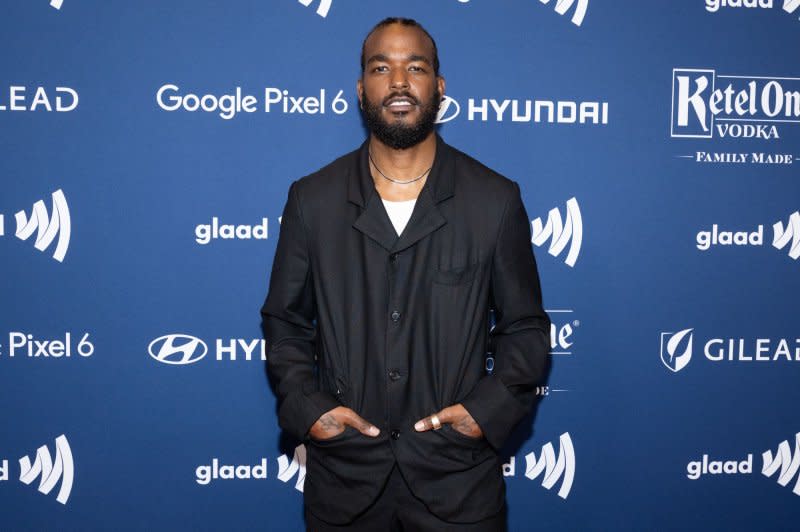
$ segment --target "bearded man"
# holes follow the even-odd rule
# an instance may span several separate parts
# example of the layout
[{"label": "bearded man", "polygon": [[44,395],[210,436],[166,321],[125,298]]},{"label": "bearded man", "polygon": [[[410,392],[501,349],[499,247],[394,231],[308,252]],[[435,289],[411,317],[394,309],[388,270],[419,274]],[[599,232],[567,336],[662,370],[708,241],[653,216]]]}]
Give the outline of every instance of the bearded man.
[{"label": "bearded man", "polygon": [[[530,225],[517,184],[446,144],[433,129],[445,85],[434,40],[414,19],[388,18],[376,25],[363,42],[357,94],[370,135],[360,148],[290,185],[267,296],[261,311],[268,348],[268,369],[276,387],[280,427],[306,444],[305,514],[308,530],[505,530],[506,522],[505,489],[498,452],[515,425],[530,410],[545,369],[549,346],[549,319],[542,306],[540,284],[530,239]],[[493,367],[487,372],[487,352],[493,353]]]}]

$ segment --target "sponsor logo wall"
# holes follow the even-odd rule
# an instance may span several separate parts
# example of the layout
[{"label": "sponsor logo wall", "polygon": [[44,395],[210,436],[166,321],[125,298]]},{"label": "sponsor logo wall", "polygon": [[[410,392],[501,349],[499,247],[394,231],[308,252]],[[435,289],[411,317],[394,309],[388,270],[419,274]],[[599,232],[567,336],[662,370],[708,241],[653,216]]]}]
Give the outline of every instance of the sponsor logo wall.
[{"label": "sponsor logo wall", "polygon": [[[519,184],[525,208],[523,241],[534,251],[551,326],[547,373],[533,388],[537,402],[495,455],[497,473],[506,480],[509,530],[787,530],[800,520],[800,436],[795,406],[800,399],[800,324],[796,310],[800,284],[800,86],[800,0],[679,0],[661,3],[577,0],[346,2],[339,0],[205,3],[36,1],[12,0],[0,20],[6,51],[0,62],[0,264],[0,509],[0,530],[302,530],[302,498],[315,448],[280,431],[260,317],[290,184],[359,146],[366,135],[355,92],[361,43],[368,29],[386,15],[419,18],[436,39],[447,87],[435,121],[444,140]],[[503,352],[491,352],[484,362],[489,375],[505,363]]]}]

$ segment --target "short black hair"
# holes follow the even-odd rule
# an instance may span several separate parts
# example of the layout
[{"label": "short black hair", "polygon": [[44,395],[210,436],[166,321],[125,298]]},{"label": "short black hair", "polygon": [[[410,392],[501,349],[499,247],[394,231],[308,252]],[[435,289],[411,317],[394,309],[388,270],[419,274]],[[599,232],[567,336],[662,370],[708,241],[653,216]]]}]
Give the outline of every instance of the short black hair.
[{"label": "short black hair", "polygon": [[420,23],[413,19],[400,17],[387,17],[374,26],[366,36],[362,44],[360,65],[362,74],[364,73],[366,60],[365,55],[365,46],[368,39],[374,32],[387,26],[394,24],[399,24],[404,26],[417,28],[423,32],[430,40],[433,46],[433,67],[435,76],[439,76],[439,67],[440,67],[436,42],[430,34]]}]

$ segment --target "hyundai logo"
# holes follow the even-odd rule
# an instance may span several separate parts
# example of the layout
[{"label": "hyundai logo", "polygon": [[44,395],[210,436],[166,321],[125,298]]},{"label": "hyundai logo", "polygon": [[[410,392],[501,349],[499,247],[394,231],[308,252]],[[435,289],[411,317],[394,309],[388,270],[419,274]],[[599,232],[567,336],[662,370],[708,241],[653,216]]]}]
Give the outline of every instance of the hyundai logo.
[{"label": "hyundai logo", "polygon": [[190,364],[199,361],[207,354],[208,350],[207,345],[200,339],[193,336],[182,334],[172,334],[162,336],[153,340],[148,346],[148,350],[151,357],[160,362],[175,365],[181,365]]},{"label": "hyundai logo", "polygon": [[436,123],[439,124],[448,122],[457,117],[460,112],[460,104],[454,99],[448,96],[443,96],[437,116]]}]

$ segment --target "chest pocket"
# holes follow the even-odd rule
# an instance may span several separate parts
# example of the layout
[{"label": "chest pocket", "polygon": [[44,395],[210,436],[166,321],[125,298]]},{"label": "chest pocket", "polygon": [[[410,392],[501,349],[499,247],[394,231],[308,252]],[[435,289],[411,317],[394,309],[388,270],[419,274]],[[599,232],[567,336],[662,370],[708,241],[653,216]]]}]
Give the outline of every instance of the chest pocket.
[{"label": "chest pocket", "polygon": [[436,269],[433,273],[433,282],[437,284],[450,285],[460,285],[467,284],[473,280],[477,271],[478,271],[480,263],[477,262],[470,265],[447,270]]}]

